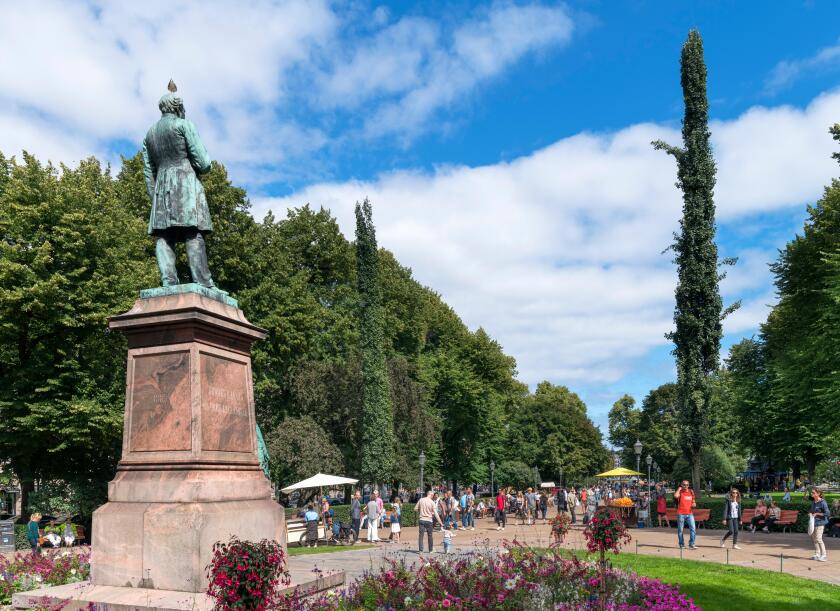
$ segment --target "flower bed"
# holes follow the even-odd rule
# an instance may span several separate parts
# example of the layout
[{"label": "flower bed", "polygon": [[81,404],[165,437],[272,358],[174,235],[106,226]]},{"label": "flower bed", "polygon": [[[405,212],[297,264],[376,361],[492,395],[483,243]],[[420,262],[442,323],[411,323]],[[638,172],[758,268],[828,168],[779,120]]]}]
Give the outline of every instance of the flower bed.
[{"label": "flower bed", "polygon": [[45,551],[39,556],[34,556],[29,552],[19,552],[11,559],[0,555],[0,605],[10,605],[13,593],[35,590],[40,587],[60,585],[87,580],[90,574],[90,547],[82,546],[71,551],[63,550]]},{"label": "flower bed", "polygon": [[516,546],[499,555],[491,553],[471,555],[454,559],[433,559],[417,567],[411,568],[400,562],[393,561],[378,573],[371,573],[357,580],[345,589],[308,599],[289,597],[281,602],[279,608],[306,611],[372,609],[496,609],[573,610],[606,609],[616,611],[700,611],[691,599],[679,593],[676,587],[628,572],[610,568],[602,572],[596,563],[582,562],[576,558],[566,559],[558,554]]}]

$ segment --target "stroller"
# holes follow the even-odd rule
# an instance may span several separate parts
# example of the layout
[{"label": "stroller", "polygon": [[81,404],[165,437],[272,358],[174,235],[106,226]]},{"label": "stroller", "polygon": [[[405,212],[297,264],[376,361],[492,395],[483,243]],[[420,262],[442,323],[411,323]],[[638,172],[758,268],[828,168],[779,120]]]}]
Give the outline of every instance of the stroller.
[{"label": "stroller", "polygon": [[332,537],[329,544],[340,545],[354,545],[356,542],[356,534],[351,525],[347,523],[339,521],[334,521],[332,529]]}]

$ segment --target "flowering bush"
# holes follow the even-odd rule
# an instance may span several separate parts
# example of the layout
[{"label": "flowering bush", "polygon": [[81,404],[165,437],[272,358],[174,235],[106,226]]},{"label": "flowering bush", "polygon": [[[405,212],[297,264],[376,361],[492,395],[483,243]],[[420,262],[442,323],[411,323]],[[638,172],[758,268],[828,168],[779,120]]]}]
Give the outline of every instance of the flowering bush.
[{"label": "flowering bush", "polygon": [[597,511],[583,531],[587,542],[587,547],[590,552],[598,552],[603,561],[605,552],[610,551],[614,553],[619,553],[620,547],[630,541],[631,537],[621,517],[610,511],[602,508]]},{"label": "flowering bush", "polygon": [[560,512],[555,517],[550,520],[551,530],[551,546],[554,547],[561,545],[565,538],[571,527],[571,521],[569,516],[564,512]]},{"label": "flowering bush", "polygon": [[214,608],[221,611],[240,609],[251,611],[262,611],[275,608],[278,586],[282,584],[288,585],[290,580],[286,567],[285,553],[279,544],[265,539],[258,543],[242,541],[233,536],[228,543],[215,543],[213,549],[213,557],[207,568],[209,583],[207,594],[215,600]]},{"label": "flowering bush", "polygon": [[278,602],[278,608],[311,611],[374,609],[482,609],[585,610],[603,608],[613,611],[700,611],[691,599],[683,595],[674,587],[624,571],[608,569],[605,576],[609,583],[609,601],[599,600],[602,578],[597,566],[574,558],[566,559],[555,553],[544,553],[516,545],[500,555],[493,553],[475,554],[450,560],[433,559],[412,569],[401,562],[392,561],[377,573],[368,573],[343,590],[303,599],[293,594]]},{"label": "flowering bush", "polygon": [[46,550],[39,556],[34,556],[30,553],[19,552],[11,559],[0,555],[0,605],[9,605],[14,593],[33,590],[45,586],[53,586],[82,581],[88,579],[90,574],[90,546],[81,546],[72,550]]}]

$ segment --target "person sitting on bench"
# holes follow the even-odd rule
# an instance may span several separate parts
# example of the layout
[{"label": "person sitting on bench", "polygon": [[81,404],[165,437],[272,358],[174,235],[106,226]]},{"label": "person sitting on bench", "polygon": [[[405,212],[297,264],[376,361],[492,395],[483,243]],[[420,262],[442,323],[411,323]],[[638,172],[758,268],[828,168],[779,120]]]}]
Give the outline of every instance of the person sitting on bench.
[{"label": "person sitting on bench", "polygon": [[766,504],[764,500],[759,499],[756,504],[754,516],[752,517],[751,522],[750,530],[754,533],[758,525],[764,523],[767,515],[767,508]]},{"label": "person sitting on bench", "polygon": [[767,512],[764,523],[763,531],[768,532],[774,523],[781,518],[781,509],[777,505],[775,501],[771,501],[770,506],[767,510]]}]

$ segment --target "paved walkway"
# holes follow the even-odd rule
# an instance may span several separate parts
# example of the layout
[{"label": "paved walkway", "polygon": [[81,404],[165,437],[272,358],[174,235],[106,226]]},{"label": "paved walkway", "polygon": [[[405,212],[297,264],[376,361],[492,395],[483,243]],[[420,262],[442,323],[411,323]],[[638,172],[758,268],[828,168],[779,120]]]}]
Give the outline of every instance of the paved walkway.
[{"label": "paved walkway", "polygon": [[[719,547],[719,539],[724,531],[700,528],[697,532],[697,550],[683,550],[683,558],[758,568],[820,580],[840,586],[840,538],[825,538],[829,562],[819,562],[810,559],[814,552],[809,535],[796,533],[739,533],[739,550],[731,549],[731,537],[725,550]],[[314,571],[346,570],[348,583],[367,570],[377,568],[384,563],[385,558],[404,558],[410,563],[417,559],[417,528],[404,527],[401,543],[383,543],[368,549],[290,557],[290,568],[297,574]],[[458,530],[454,542],[454,551],[462,553],[483,549],[498,549],[504,540],[545,547],[549,545],[550,527],[546,525],[521,526],[510,523],[504,532],[497,531],[492,519],[477,520],[475,531]],[[630,529],[633,539],[622,553],[635,553],[680,558],[675,529]],[[585,540],[579,523],[568,535],[564,548],[585,550]],[[442,551],[442,535],[435,532],[435,554]]]}]

